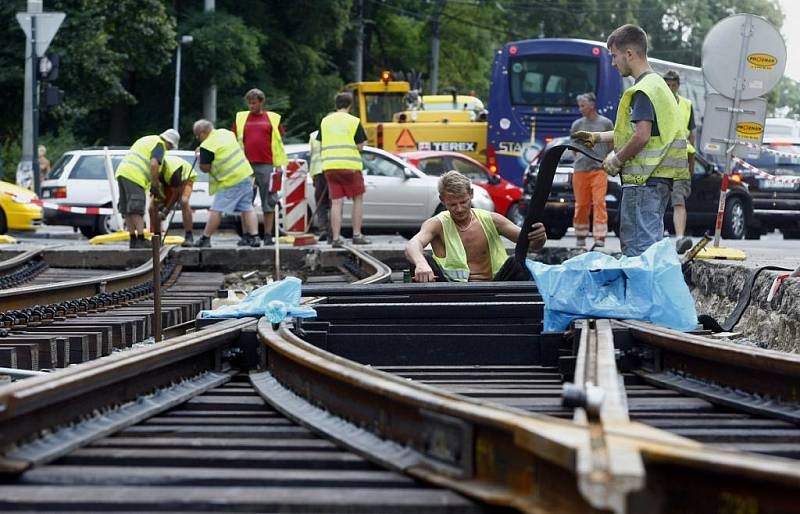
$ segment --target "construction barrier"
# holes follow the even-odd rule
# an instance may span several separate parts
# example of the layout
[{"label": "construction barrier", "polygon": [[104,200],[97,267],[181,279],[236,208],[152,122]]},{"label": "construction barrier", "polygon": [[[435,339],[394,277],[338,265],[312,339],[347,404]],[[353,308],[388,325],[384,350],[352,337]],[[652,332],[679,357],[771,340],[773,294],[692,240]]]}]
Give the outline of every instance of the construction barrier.
[{"label": "construction barrier", "polygon": [[284,223],[285,231],[290,234],[303,234],[307,232],[307,211],[306,192],[307,164],[305,160],[301,159],[297,159],[289,162],[286,168],[286,177],[282,189],[282,204],[284,211]]}]

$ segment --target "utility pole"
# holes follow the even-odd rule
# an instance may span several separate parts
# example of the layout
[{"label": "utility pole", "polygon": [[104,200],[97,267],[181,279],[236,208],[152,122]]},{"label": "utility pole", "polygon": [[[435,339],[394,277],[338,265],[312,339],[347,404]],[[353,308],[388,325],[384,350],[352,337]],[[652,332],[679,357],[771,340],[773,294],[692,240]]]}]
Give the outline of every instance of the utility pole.
[{"label": "utility pole", "polygon": [[[25,187],[33,184],[34,160],[38,171],[38,159],[33,139],[33,117],[29,113],[33,113],[33,106],[34,92],[37,86],[33,82],[33,74],[38,71],[32,68],[35,53],[33,49],[33,44],[25,44],[25,65],[24,88],[23,123],[22,154],[16,173],[16,183]],[[42,13],[43,9],[43,0],[27,0],[27,13],[31,14]]]},{"label": "utility pole", "polygon": [[431,57],[431,94],[436,95],[438,90],[439,58],[440,38],[439,40],[440,21],[444,0],[435,0],[434,14],[432,24]]},{"label": "utility pole", "polygon": [[[203,96],[203,117],[212,122],[216,122],[217,106],[217,90],[216,85],[213,81],[205,88]],[[204,8],[205,12],[211,12],[215,11],[215,0],[204,0]]]},{"label": "utility pole", "polygon": [[358,0],[358,12],[356,28],[356,40],[354,60],[354,82],[361,82],[363,79],[363,45],[364,33],[363,0]]}]

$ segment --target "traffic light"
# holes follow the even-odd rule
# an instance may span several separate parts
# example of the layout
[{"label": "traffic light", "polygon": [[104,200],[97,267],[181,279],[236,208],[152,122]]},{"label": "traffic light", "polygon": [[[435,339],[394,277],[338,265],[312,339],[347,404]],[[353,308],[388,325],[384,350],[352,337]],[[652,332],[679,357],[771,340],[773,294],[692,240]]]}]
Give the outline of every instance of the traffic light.
[{"label": "traffic light", "polygon": [[44,85],[41,91],[40,106],[45,109],[59,105],[62,103],[64,96],[64,91],[61,89],[49,83]]},{"label": "traffic light", "polygon": [[60,59],[58,55],[48,53],[43,57],[39,59],[39,64],[40,78],[42,81],[51,82],[57,80],[59,73]]},{"label": "traffic light", "polygon": [[50,83],[58,79],[59,74],[60,60],[58,55],[49,53],[39,59],[39,73],[42,83],[40,93],[40,105],[42,109],[54,107],[62,103],[64,96],[64,91]]}]

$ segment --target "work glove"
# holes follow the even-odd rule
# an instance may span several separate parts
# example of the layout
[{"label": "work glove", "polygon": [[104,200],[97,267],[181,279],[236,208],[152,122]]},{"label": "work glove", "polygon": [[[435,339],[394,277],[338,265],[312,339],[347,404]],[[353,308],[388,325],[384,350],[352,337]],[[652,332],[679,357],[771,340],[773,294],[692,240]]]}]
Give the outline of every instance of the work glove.
[{"label": "work glove", "polygon": [[592,149],[599,141],[599,133],[595,132],[583,131],[577,131],[571,135],[571,139],[576,142],[590,149]]},{"label": "work glove", "polygon": [[617,176],[619,173],[623,165],[622,161],[620,160],[614,152],[610,152],[606,157],[602,164],[602,166],[607,173],[611,176]]},{"label": "work glove", "polygon": [[159,216],[162,221],[166,219],[168,216],[170,211],[169,209],[165,207],[161,207],[159,210]]}]

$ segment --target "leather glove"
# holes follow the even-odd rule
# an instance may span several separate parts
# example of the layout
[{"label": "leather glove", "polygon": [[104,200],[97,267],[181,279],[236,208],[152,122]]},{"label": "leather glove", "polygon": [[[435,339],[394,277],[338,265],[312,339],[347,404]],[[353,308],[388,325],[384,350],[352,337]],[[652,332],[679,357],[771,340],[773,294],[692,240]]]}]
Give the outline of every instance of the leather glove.
[{"label": "leather glove", "polygon": [[571,135],[571,139],[580,144],[590,149],[594,147],[599,141],[599,133],[595,132],[583,131],[578,131]]},{"label": "leather glove", "polygon": [[623,165],[622,161],[620,160],[614,152],[610,152],[606,157],[602,164],[602,166],[607,173],[611,176],[617,176],[619,173]]},{"label": "leather glove", "polygon": [[168,217],[170,210],[165,207],[163,207],[159,209],[159,216],[162,221],[166,219]]}]

